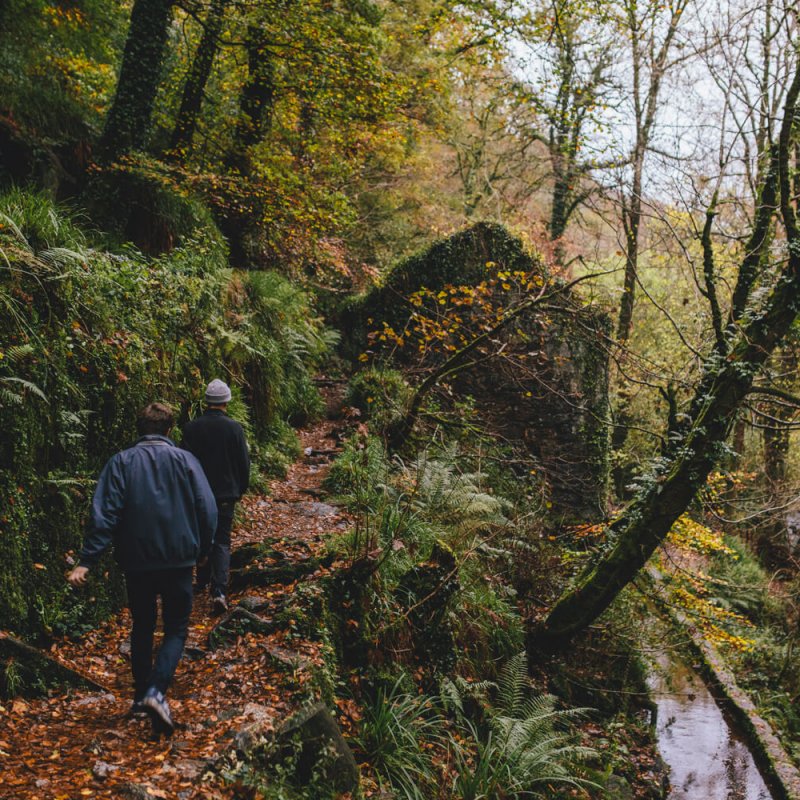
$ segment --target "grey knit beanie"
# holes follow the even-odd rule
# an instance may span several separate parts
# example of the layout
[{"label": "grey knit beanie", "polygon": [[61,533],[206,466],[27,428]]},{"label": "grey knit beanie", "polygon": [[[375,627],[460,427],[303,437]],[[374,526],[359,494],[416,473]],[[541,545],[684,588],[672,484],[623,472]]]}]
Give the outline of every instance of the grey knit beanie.
[{"label": "grey knit beanie", "polygon": [[220,379],[215,379],[208,384],[205,395],[205,402],[212,405],[218,405],[228,403],[231,399],[231,391],[228,385]]}]

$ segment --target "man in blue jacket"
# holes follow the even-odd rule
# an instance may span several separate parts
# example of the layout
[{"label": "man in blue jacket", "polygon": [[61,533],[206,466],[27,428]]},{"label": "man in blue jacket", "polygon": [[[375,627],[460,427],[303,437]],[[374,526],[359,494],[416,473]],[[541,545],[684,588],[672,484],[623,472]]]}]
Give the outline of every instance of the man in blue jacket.
[{"label": "man in blue jacket", "polygon": [[[181,656],[187,635],[193,599],[192,578],[194,565],[209,553],[217,518],[217,506],[201,465],[191,453],[177,447],[168,435],[174,423],[171,409],[160,403],[151,403],[140,414],[136,422],[140,437],[134,446],[115,454],[102,469],[93,499],[90,521],[78,563],[66,579],[74,586],[84,585],[89,571],[113,542],[115,557],[125,575],[132,624],[131,639],[131,664],[134,682],[134,713],[147,712],[157,732],[172,733],[174,726],[165,696]],[[153,640],[157,617],[157,597],[161,595],[164,638],[153,662]]]}]

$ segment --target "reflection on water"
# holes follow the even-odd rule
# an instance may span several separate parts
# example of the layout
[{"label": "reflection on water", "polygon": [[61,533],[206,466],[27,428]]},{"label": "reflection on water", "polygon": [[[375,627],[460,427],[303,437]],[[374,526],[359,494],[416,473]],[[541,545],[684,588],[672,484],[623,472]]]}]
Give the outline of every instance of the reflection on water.
[{"label": "reflection on water", "polygon": [[733,731],[701,679],[683,665],[662,656],[652,668],[649,682],[658,710],[657,728],[658,748],[670,771],[671,790],[668,795],[669,800],[771,800],[772,796],[765,784],[746,745]]}]

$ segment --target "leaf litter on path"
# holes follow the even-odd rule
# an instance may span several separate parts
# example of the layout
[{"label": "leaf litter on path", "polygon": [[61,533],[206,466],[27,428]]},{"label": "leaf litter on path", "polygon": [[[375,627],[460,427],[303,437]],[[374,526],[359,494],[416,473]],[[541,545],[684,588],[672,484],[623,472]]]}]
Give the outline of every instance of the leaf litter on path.
[{"label": "leaf litter on path", "polygon": [[[298,676],[282,668],[273,655],[277,652],[313,665],[323,662],[319,644],[279,629],[268,636],[246,632],[224,646],[211,651],[206,638],[218,619],[212,616],[210,598],[205,593],[195,599],[186,649],[168,696],[178,728],[170,739],[153,739],[149,720],[129,717],[131,690],[128,640],[131,620],[126,609],[78,641],[57,641],[49,654],[108,688],[106,693],[75,692],[42,698],[10,701],[0,705],[0,797],[21,800],[72,800],[79,797],[112,798],[131,796],[131,785],[141,786],[140,797],[227,799],[235,797],[235,789],[227,784],[212,767],[236,747],[235,735],[256,720],[262,730],[277,729],[293,711],[293,694],[298,691]],[[308,513],[308,504],[321,497],[321,484],[336,446],[333,423],[326,420],[300,432],[305,456],[291,466],[285,479],[270,481],[270,496],[248,496],[241,501],[241,520],[233,531],[233,549],[257,542],[293,561],[320,555],[331,532],[350,523],[342,512]],[[260,614],[269,620],[273,609],[280,609],[297,587],[297,582],[259,589]],[[232,607],[244,593],[231,593]],[[320,574],[313,574],[301,580],[314,581]]]}]

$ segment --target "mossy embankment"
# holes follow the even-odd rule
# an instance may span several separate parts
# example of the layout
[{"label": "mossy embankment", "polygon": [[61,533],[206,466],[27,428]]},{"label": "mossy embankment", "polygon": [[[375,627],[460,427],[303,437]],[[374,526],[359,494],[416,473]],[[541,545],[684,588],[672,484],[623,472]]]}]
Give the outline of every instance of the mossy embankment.
[{"label": "mossy embankment", "polygon": [[205,382],[220,375],[236,388],[230,412],[246,426],[256,470],[282,470],[297,451],[297,440],[288,423],[318,414],[322,404],[309,376],[328,345],[308,296],[276,273],[240,273],[228,269],[226,244],[207,218],[185,233],[180,246],[159,257],[147,257],[128,245],[109,250],[84,218],[57,206],[41,194],[12,189],[0,197],[0,517],[3,534],[0,544],[0,628],[33,637],[84,630],[121,604],[121,581],[112,577],[115,567],[109,558],[91,581],[91,591],[80,599],[63,581],[70,555],[78,550],[94,479],[106,458],[134,441],[137,410],[155,399],[172,404],[181,423],[199,408]]}]

